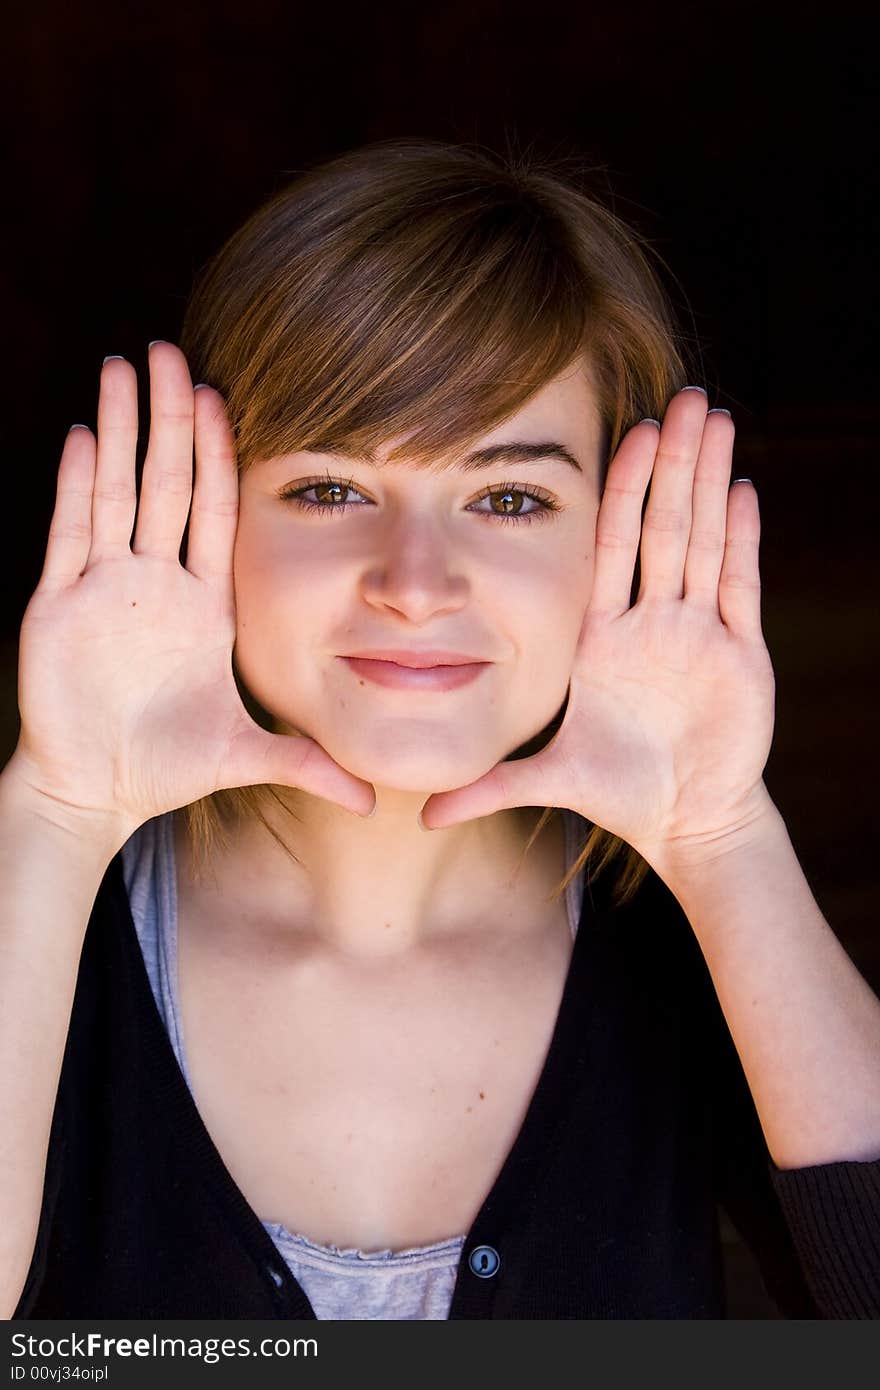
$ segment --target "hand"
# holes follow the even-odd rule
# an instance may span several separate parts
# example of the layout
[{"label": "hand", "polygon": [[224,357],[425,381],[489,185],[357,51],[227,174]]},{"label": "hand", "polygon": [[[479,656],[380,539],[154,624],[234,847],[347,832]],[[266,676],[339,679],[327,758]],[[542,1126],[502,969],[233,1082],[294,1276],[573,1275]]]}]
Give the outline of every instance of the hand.
[{"label": "hand", "polygon": [[[672,399],[661,427],[645,420],[627,432],[610,466],[597,521],[593,586],[577,646],[564,719],[552,741],[535,756],[501,763],[469,786],[431,795],[421,813],[430,830],[517,806],[567,806],[629,843],[651,862],[674,845],[714,841],[749,821],[770,802],[762,777],[774,733],[775,678],[761,630],[758,555],[760,528],[756,491],[746,480],[729,487],[735,426],[725,413],[708,412],[703,392],[686,388]],[[641,539],[641,585],[636,602],[630,607],[635,561]],[[642,527],[642,505],[650,481],[651,489]]]},{"label": "hand", "polygon": [[[236,631],[232,561],[238,514],[238,485],[234,441],[221,395],[210,387],[193,388],[185,358],[176,346],[162,341],[150,353],[151,428],[133,542],[136,503],[137,377],[125,359],[106,361],[101,373],[97,441],[87,428],[72,428],[63,448],[44,568],[21,625],[19,676],[20,737],[9,767],[79,824],[86,814],[118,821],[132,831],[149,818],[190,803],[220,789],[269,783],[300,787],[364,815],[375,802],[373,787],[340,767],[317,743],[306,737],[275,735],[259,727],[243,708],[231,663]],[[185,565],[178,558],[191,503],[192,509]]]}]

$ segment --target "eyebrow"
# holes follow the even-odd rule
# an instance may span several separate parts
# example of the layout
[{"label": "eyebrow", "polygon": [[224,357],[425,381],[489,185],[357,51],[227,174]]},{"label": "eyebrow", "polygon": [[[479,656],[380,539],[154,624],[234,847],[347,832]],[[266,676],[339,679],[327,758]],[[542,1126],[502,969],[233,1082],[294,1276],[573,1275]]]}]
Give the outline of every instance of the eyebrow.
[{"label": "eyebrow", "polygon": [[[450,460],[451,465],[468,472],[492,466],[498,463],[536,462],[547,460],[560,461],[582,473],[583,469],[576,457],[561,443],[556,441],[506,441],[478,449],[458,459]],[[329,452],[339,457],[355,457],[371,466],[376,466],[375,451],[370,451],[356,455],[346,455],[345,450],[338,450],[329,445],[323,446],[316,444],[302,452],[309,453]]]},{"label": "eyebrow", "polygon": [[510,441],[484,447],[469,454],[459,461],[459,466],[466,471],[487,467],[499,462],[531,462],[556,459],[563,462],[580,472],[584,471],[575,457],[563,444],[553,441],[530,442]]}]

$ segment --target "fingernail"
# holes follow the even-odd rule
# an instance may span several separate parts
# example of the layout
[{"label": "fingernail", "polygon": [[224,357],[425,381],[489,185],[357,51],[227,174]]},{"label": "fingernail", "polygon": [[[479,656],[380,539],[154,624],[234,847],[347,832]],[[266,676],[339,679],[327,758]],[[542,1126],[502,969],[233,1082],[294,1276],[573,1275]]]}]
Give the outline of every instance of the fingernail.
[{"label": "fingernail", "polygon": [[424,824],[421,811],[417,814],[417,820],[419,827],[422,831],[429,831],[431,827],[428,827]]},{"label": "fingernail", "polygon": [[745,477],[740,477],[732,480],[732,484],[740,482],[745,482],[750,484],[754,486],[753,480],[749,478]]},{"label": "fingernail", "polygon": [[716,407],[709,410],[708,413],[723,413],[732,419],[731,413],[727,408]]},{"label": "fingernail", "polygon": [[699,386],[693,385],[688,385],[680,389],[684,391],[692,390],[693,391],[698,391],[707,396],[707,393],[705,389]]},{"label": "fingernail", "polygon": [[78,429],[86,429],[90,428],[86,425],[81,423],[75,423],[70,426],[69,433],[73,430]]},{"label": "fingernail", "polygon": [[370,819],[374,817],[377,811],[378,801],[376,800],[371,811],[367,815],[362,818],[366,819]]},{"label": "fingernail", "polygon": [[111,360],[125,360],[121,355],[107,355],[103,360],[102,365]]},{"label": "fingernail", "polygon": [[152,340],[148,345],[148,350],[154,346],[160,343],[167,341],[168,340]]},{"label": "fingernail", "polygon": [[654,424],[660,429],[660,422],[652,417],[645,417],[638,423],[650,423]]},{"label": "fingernail", "polygon": [[208,387],[209,383],[199,383],[194,387],[194,391]]}]

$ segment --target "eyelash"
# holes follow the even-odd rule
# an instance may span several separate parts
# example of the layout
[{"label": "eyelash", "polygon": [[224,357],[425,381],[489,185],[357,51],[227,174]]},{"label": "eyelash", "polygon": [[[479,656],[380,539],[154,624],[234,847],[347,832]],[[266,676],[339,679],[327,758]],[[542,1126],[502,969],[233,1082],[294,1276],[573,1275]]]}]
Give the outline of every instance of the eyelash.
[{"label": "eyelash", "polygon": [[[478,502],[486,498],[511,492],[523,495],[540,504],[534,511],[515,514],[506,514],[486,511],[476,513],[502,523],[522,524],[545,519],[549,513],[561,510],[551,495],[538,488],[527,488],[506,482],[486,490],[473,501]],[[359,492],[352,479],[344,479],[328,475],[316,477],[294,488],[279,489],[278,496],[285,501],[292,501],[303,510],[315,513],[343,512],[353,505],[361,505],[348,502],[336,503],[325,503],[306,500],[302,494],[314,487],[325,485],[338,486],[346,491]]]}]

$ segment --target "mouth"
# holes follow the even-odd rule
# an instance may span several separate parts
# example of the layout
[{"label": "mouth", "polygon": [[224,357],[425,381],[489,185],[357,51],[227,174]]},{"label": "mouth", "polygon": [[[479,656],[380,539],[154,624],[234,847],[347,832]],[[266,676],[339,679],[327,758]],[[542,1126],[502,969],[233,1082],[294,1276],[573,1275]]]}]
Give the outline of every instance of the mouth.
[{"label": "mouth", "polygon": [[445,691],[461,687],[477,679],[493,663],[461,658],[454,661],[438,661],[433,653],[430,661],[423,660],[421,664],[415,664],[414,654],[407,654],[407,662],[397,661],[387,657],[371,657],[344,656],[340,658],[359,679],[385,688],[415,691]]}]

